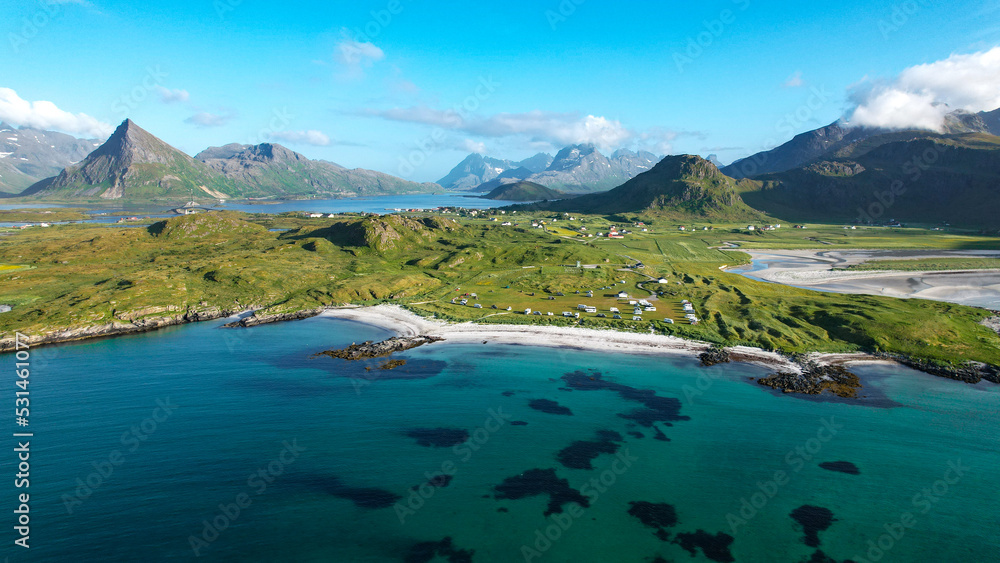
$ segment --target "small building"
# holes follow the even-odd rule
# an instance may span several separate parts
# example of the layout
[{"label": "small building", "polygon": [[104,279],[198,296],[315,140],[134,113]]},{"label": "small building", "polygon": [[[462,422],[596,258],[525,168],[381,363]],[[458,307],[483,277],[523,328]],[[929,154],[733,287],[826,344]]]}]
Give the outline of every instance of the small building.
[{"label": "small building", "polygon": [[628,293],[624,291],[620,291],[616,296],[620,299],[626,299],[630,298]]},{"label": "small building", "polygon": [[657,283],[663,284],[670,283],[668,282],[670,281],[665,278],[662,277],[657,280]]},{"label": "small building", "polygon": [[747,228],[748,231],[753,231],[755,230],[755,226],[751,225],[748,225]]}]

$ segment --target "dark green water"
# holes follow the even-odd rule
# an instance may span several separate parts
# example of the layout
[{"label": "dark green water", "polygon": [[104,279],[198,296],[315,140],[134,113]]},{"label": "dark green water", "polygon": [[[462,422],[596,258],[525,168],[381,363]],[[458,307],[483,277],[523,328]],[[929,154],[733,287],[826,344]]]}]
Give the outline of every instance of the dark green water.
[{"label": "dark green water", "polygon": [[[869,398],[859,404],[817,401],[774,393],[747,381],[765,370],[736,364],[702,368],[693,360],[495,345],[429,345],[401,355],[409,364],[392,371],[364,371],[365,364],[308,356],[320,350],[390,335],[383,330],[345,321],[319,318],[234,332],[209,323],[140,335],[37,350],[32,356],[30,489],[14,489],[14,438],[2,459],[7,478],[8,531],[3,554],[11,561],[499,561],[579,562],[584,561],[807,561],[819,551],[835,561],[869,557],[870,542],[883,541],[877,561],[999,561],[998,386],[960,384],[897,367],[860,367]],[[31,493],[30,550],[14,546],[14,511],[17,492]],[[820,462],[852,462],[859,474],[822,469]],[[628,511],[653,507],[658,526],[647,525]],[[804,505],[807,524],[826,528],[809,533],[791,514]],[[540,398],[555,402],[547,413],[528,406]],[[462,440],[465,431],[472,442],[434,447],[434,440]],[[10,394],[13,402],[14,357],[7,354]],[[648,421],[649,409],[669,423]],[[553,493],[558,511],[546,516]],[[426,435],[411,432],[422,429],[448,429]]]}]

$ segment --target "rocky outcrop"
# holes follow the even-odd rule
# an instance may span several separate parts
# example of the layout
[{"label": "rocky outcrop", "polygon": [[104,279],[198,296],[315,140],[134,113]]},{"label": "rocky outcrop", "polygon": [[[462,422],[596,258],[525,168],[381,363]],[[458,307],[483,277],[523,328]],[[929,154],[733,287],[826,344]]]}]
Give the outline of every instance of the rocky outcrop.
[{"label": "rocky outcrop", "polygon": [[702,365],[706,367],[722,363],[729,363],[731,359],[730,354],[725,348],[713,347],[708,350],[700,354],[699,357]]},{"label": "rocky outcrop", "polygon": [[798,393],[816,395],[828,391],[840,397],[857,398],[857,390],[862,387],[858,377],[840,365],[819,365],[815,363],[805,363],[801,373],[782,372],[771,374],[766,377],[757,379],[759,384],[776,389],[780,389],[786,393]]},{"label": "rocky outcrop", "polygon": [[954,366],[936,363],[925,360],[900,355],[888,354],[880,354],[879,356],[886,359],[890,359],[908,367],[933,375],[972,384],[976,384],[984,380],[1000,385],[1000,366],[995,366],[980,362],[968,362],[960,366]]},{"label": "rocky outcrop", "polygon": [[316,316],[323,312],[324,308],[317,308],[293,312],[267,315],[258,315],[256,312],[237,321],[225,324],[223,327],[228,328],[244,328],[284,321],[300,320]]},{"label": "rocky outcrop", "polygon": [[385,357],[392,354],[435,342],[443,341],[443,338],[431,336],[416,336],[414,337],[393,337],[380,342],[367,341],[361,344],[354,343],[343,349],[329,350],[318,353],[311,357],[326,356],[353,361],[374,358]]},{"label": "rocky outcrop", "polygon": [[[215,307],[210,307],[195,310],[191,308],[182,314],[137,318],[133,320],[121,320],[118,316],[113,322],[83,327],[58,329],[41,334],[27,334],[27,342],[31,347],[95,338],[145,332],[166,327],[227,317],[237,313],[235,311],[225,310]],[[15,338],[7,338],[0,340],[0,353],[12,351],[15,349]],[[122,317],[130,317],[130,314],[122,314]]]}]

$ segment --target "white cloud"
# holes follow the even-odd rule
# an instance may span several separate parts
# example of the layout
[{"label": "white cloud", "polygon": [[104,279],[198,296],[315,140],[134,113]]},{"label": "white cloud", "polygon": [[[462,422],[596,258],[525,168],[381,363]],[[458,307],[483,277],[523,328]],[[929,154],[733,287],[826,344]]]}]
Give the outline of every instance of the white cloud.
[{"label": "white cloud", "polygon": [[345,68],[345,72],[348,77],[360,77],[363,73],[363,69],[385,58],[384,50],[369,42],[357,41],[349,36],[345,29],[342,40],[335,47],[334,60]]},{"label": "white cloud", "polygon": [[969,54],[953,55],[944,60],[908,68],[890,82],[864,82],[854,88],[851,97],[856,106],[847,118],[850,126],[880,127],[890,129],[918,128],[939,131],[943,129],[945,115],[957,109],[973,112],[988,111],[1000,108],[1000,46],[986,51]]},{"label": "white cloud", "polygon": [[783,87],[788,88],[795,88],[803,86],[804,82],[802,78],[802,70],[798,70],[790,76],[789,75],[788,79],[784,82]]},{"label": "white cloud", "polygon": [[639,139],[641,135],[626,128],[621,122],[600,116],[569,113],[546,112],[538,110],[522,113],[501,113],[486,117],[466,116],[456,110],[440,110],[423,106],[376,111],[372,110],[365,113],[391,120],[425,124],[488,138],[521,137],[530,142],[544,142],[555,148],[573,144],[593,144],[602,149],[617,149]]},{"label": "white cloud", "polygon": [[157,84],[156,88],[161,97],[161,101],[165,103],[186,102],[190,99],[190,95],[188,91],[181,89],[169,89]]},{"label": "white cloud", "polygon": [[270,139],[296,144],[306,144],[316,146],[329,146],[332,140],[325,134],[317,130],[308,130],[306,131],[277,131],[270,134]]},{"label": "white cloud", "polygon": [[479,154],[486,154],[486,147],[485,143],[481,142],[477,142],[470,139],[464,139],[461,145],[462,150],[466,152],[474,153]]},{"label": "white cloud", "polygon": [[4,121],[14,125],[31,127],[39,129],[52,129],[75,134],[82,134],[100,138],[108,137],[114,129],[111,125],[83,113],[73,114],[60,109],[53,103],[48,101],[28,101],[21,98],[13,89],[5,88],[0,88],[0,121]]},{"label": "white cloud", "polygon": [[235,116],[232,114],[215,114],[207,112],[200,112],[186,119],[184,122],[205,128],[212,127],[218,127],[226,125]]}]

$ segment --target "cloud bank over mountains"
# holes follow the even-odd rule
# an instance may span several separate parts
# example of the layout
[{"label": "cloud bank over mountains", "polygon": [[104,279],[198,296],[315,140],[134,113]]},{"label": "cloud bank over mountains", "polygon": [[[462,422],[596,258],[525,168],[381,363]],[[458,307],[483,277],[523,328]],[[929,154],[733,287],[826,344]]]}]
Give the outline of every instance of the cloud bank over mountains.
[{"label": "cloud bank over mountains", "polygon": [[864,80],[853,88],[849,97],[856,107],[846,115],[848,125],[892,129],[921,128],[939,132],[943,131],[946,114],[959,109],[971,112],[991,111],[1000,107],[1000,46],[989,50],[970,54],[955,54],[943,60],[904,69],[894,80]]}]

